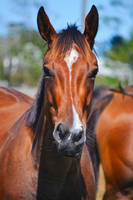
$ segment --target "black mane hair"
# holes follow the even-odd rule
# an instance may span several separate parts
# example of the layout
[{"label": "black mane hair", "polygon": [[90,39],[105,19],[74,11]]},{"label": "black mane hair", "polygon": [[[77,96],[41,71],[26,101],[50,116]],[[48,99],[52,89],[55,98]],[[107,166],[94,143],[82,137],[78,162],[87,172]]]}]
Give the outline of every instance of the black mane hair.
[{"label": "black mane hair", "polygon": [[51,57],[55,58],[57,57],[64,58],[65,55],[73,46],[74,43],[80,49],[83,54],[88,56],[90,55],[87,55],[87,52],[92,50],[91,49],[90,50],[89,45],[85,38],[85,37],[78,29],[76,25],[68,25],[67,29],[62,30],[56,37],[55,40],[53,40],[52,44]]},{"label": "black mane hair", "polygon": [[96,87],[93,93],[91,105],[91,108],[89,117],[87,121],[87,127],[86,131],[87,141],[86,139],[87,148],[89,152],[91,159],[94,171],[95,176],[95,180],[97,184],[98,179],[99,167],[99,160],[100,162],[99,156],[96,139],[96,128],[98,120],[100,116],[100,115],[104,109],[110,102],[112,99],[114,95],[110,92],[108,94],[109,89],[104,87],[98,87],[97,89]]},{"label": "black mane hair", "polygon": [[28,111],[26,117],[26,125],[32,129],[34,136],[32,146],[32,153],[34,157],[34,160],[38,162],[36,163],[39,163],[40,157],[40,151],[42,142],[42,138],[41,136],[44,120],[44,103],[45,85],[45,74],[43,74],[40,80],[40,81],[36,97],[32,105]]},{"label": "black mane hair", "polygon": [[64,53],[71,49],[72,45],[72,41],[73,42],[84,52],[85,52],[85,39],[81,33],[78,29],[76,25],[75,24],[73,25],[68,25],[67,29],[62,30],[59,34],[59,37],[57,43],[57,48],[59,48],[61,52],[63,51]]},{"label": "black mane hair", "polygon": [[37,125],[39,122],[39,118],[40,114],[42,111],[43,110],[44,112],[44,105],[43,107],[44,102],[45,86],[45,75],[43,74],[40,80],[40,81],[36,97],[33,103],[28,112],[27,117],[27,121],[26,123],[28,127],[32,128],[33,132],[35,132]]}]

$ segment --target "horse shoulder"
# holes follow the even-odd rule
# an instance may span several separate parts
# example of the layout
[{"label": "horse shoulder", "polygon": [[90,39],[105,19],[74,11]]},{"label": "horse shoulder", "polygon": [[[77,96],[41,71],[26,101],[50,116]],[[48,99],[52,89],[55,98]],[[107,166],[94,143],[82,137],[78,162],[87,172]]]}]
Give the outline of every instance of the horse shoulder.
[{"label": "horse shoulder", "polygon": [[133,165],[132,153],[131,153],[133,149],[133,122],[132,124],[133,118],[133,99],[132,97],[121,94],[115,94],[115,95],[111,102],[105,109],[101,115],[99,119],[96,131],[97,142],[101,160],[104,170],[106,176],[107,186],[109,182],[110,184],[108,185],[115,185],[116,183],[120,185],[125,182],[128,182],[130,176],[130,179],[133,179],[132,167]]},{"label": "horse shoulder", "polygon": [[[100,142],[104,149],[104,145],[106,146],[108,143],[108,146],[118,144],[118,139],[119,141],[119,145],[121,140],[122,142],[123,143],[120,145],[127,145],[126,142],[126,141],[130,142],[129,140],[129,136],[132,137],[133,123],[132,124],[133,118],[133,98],[128,96],[124,96],[121,94],[115,94],[115,96],[110,103],[104,110],[102,114],[100,115],[97,126],[96,131],[96,135],[98,143]],[[122,141],[122,138],[125,139]]]},{"label": "horse shoulder", "polygon": [[1,123],[0,128],[0,147],[1,145],[7,137],[9,133],[10,128],[12,127],[15,122],[16,121],[17,121],[22,114],[28,109],[32,102],[33,101],[32,98],[29,97],[24,94],[13,89],[10,89],[1,87],[0,90],[0,119]]},{"label": "horse shoulder", "polygon": [[[31,154],[33,135],[32,130],[26,126],[25,125],[25,120],[21,119],[20,120],[18,126],[14,126],[11,131],[1,148],[0,151],[0,161],[1,165],[0,178],[0,196],[3,195],[3,191],[11,199],[18,199],[19,197],[22,199],[35,199],[37,186],[37,169],[35,168],[35,164]],[[10,165],[10,169],[9,171],[9,167]]]},{"label": "horse shoulder", "polygon": [[0,87],[0,107],[2,108],[6,106],[6,107],[19,102],[20,103],[31,104],[33,100],[33,99],[23,93],[18,91],[14,89],[8,88]]}]

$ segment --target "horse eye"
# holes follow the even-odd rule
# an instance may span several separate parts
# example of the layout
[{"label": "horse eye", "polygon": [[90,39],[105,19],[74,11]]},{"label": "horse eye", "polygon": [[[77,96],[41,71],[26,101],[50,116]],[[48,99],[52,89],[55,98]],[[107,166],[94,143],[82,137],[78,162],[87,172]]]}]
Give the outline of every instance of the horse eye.
[{"label": "horse eye", "polygon": [[93,70],[89,73],[88,78],[95,78],[98,72],[98,68]]},{"label": "horse eye", "polygon": [[46,77],[50,77],[54,75],[52,73],[47,67],[43,67],[44,74]]}]

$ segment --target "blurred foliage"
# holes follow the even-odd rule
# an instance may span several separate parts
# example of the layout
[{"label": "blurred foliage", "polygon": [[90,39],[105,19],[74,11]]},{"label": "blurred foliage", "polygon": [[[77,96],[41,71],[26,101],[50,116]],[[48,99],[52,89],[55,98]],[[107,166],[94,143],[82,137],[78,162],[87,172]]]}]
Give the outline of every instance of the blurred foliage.
[{"label": "blurred foliage", "polygon": [[105,76],[101,75],[97,75],[95,83],[97,85],[113,86],[117,86],[120,81],[118,78],[114,77]]},{"label": "blurred foliage", "polygon": [[41,38],[39,34],[34,30],[30,30],[26,28],[23,24],[10,24],[9,27],[9,33],[7,37],[6,38],[2,37],[0,39],[1,44],[0,53],[0,79],[8,81],[8,85],[11,86],[17,86],[23,83],[33,86],[37,84],[38,80],[39,79],[42,72],[42,62],[43,56],[47,50],[47,46],[45,42]]},{"label": "blurred foliage", "polygon": [[133,37],[132,35],[130,39],[124,39],[120,36],[114,36],[111,41],[111,48],[107,51],[105,51],[105,56],[110,59],[115,61],[119,61],[124,63],[128,63],[133,71]]},{"label": "blurred foliage", "polygon": [[[38,80],[42,72],[42,62],[43,56],[47,50],[47,46],[45,42],[41,38],[38,32],[31,29],[31,25],[33,21],[32,12],[31,12],[34,8],[37,11],[41,4],[47,7],[49,1],[37,0],[33,0],[29,1],[23,0],[12,1],[12,7],[13,11],[19,19],[16,23],[10,23],[8,27],[8,35],[6,36],[0,37],[0,79],[8,81],[9,86],[18,86],[24,83],[33,86],[37,85]],[[126,22],[127,24],[127,19],[131,18],[132,14],[133,5],[133,1],[131,0],[126,1],[122,0],[109,0],[107,4],[100,1],[98,3],[98,7],[99,11],[102,10],[101,14],[100,19],[105,26],[103,31],[109,31],[113,30],[118,32],[119,26],[122,26]],[[129,64],[131,69],[133,69],[133,35],[128,40],[116,34],[111,40],[111,47],[107,41],[108,48],[103,42],[100,48],[100,53],[104,51],[104,59],[109,58],[110,60],[123,62]],[[113,85],[118,85],[119,78],[100,75],[98,75],[96,80],[96,84]],[[124,16],[125,13],[125,22],[124,21],[121,12]],[[110,25],[110,30],[107,29]],[[103,53],[101,54],[103,57]]]}]

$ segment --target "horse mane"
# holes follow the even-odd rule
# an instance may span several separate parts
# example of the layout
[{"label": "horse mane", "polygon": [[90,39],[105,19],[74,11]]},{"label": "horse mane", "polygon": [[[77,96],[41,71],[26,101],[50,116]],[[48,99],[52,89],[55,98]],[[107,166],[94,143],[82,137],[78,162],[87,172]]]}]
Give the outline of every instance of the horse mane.
[{"label": "horse mane", "polygon": [[40,81],[36,97],[33,103],[27,112],[26,117],[26,125],[32,129],[34,136],[32,146],[32,154],[34,155],[34,159],[39,162],[40,156],[40,151],[42,140],[41,136],[44,120],[44,103],[45,85],[45,75],[43,74],[40,80]]},{"label": "horse mane", "polygon": [[104,86],[99,86],[101,87],[95,87],[93,92],[91,104],[91,110],[93,110],[97,103],[98,104],[101,100],[102,98],[103,100],[104,95],[105,97],[108,91],[108,88]]},{"label": "horse mane", "polygon": [[96,141],[96,129],[97,117],[97,113],[95,109],[95,107],[99,101],[103,98],[103,93],[105,88],[103,87],[98,87],[100,88],[95,88],[95,89],[92,96],[91,107],[89,117],[87,121],[86,138],[87,136],[86,142],[87,148],[89,152],[93,167],[94,171],[95,179],[97,185],[98,179],[99,162],[99,158],[98,151]]},{"label": "horse mane", "polygon": [[108,90],[108,88],[104,87],[100,87],[96,88],[95,89],[92,96],[91,107],[89,116],[87,122],[87,126],[86,133],[87,141],[86,139],[87,148],[89,152],[93,167],[95,176],[95,180],[97,184],[98,179],[99,165],[100,158],[99,160],[99,155],[97,147],[96,136],[96,128],[98,120],[100,115],[104,109],[109,103],[112,99],[114,95]]},{"label": "horse mane", "polygon": [[91,51],[91,48],[90,50],[89,45],[85,39],[85,38],[78,29],[76,25],[75,24],[73,25],[68,25],[67,29],[64,29],[60,32],[59,33],[55,39],[52,44],[51,57],[54,58],[61,57],[59,58],[64,58],[65,54],[72,48],[73,43],[75,43],[81,50],[84,55],[88,54],[87,53],[87,51]]},{"label": "horse mane", "polygon": [[38,85],[38,90],[36,96],[36,97],[33,103],[28,111],[26,125],[31,128],[32,128],[33,132],[35,132],[37,125],[39,122],[39,117],[41,112],[44,108],[43,103],[44,105],[44,101],[45,87],[45,75],[43,74],[40,80],[39,87]]},{"label": "horse mane", "polygon": [[121,94],[133,97],[133,92],[126,91],[126,89],[131,89],[129,88],[133,89],[133,86],[128,86],[124,88],[122,87],[121,83],[120,83],[117,88],[110,88],[110,91],[117,93],[121,93]]},{"label": "horse mane", "polygon": [[76,25],[75,24],[73,25],[68,25],[67,29],[66,30],[62,30],[59,34],[59,36],[57,42],[57,49],[59,49],[59,51],[64,53],[71,49],[72,45],[72,40],[81,50],[82,48],[83,53],[85,50],[85,40],[83,36],[79,30],[78,29]]}]

